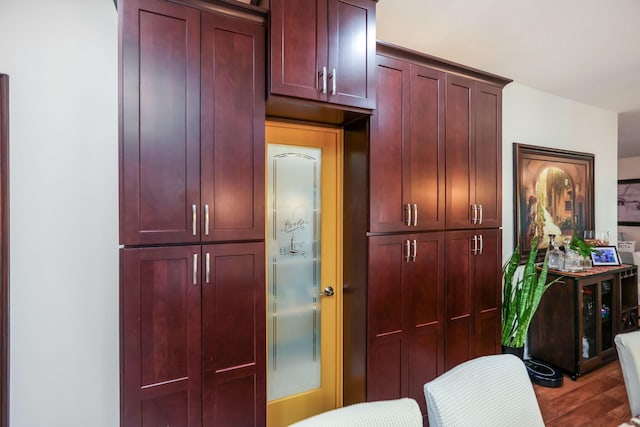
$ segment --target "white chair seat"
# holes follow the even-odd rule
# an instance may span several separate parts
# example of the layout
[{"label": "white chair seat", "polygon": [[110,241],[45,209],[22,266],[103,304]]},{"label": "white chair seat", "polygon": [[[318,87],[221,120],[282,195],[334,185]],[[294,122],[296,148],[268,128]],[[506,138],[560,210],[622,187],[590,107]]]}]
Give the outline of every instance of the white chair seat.
[{"label": "white chair seat", "polygon": [[476,358],[457,366],[425,385],[424,390],[430,427],[446,426],[472,426],[477,427],[524,426],[531,427],[538,426],[545,427],[537,400],[524,363],[518,358],[509,354],[500,354]]}]

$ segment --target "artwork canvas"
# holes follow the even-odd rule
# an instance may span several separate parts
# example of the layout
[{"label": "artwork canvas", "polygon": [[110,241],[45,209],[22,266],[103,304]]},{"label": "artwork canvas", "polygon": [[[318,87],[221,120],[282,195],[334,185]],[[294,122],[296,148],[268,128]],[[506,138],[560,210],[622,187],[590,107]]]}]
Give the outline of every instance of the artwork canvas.
[{"label": "artwork canvas", "polygon": [[640,179],[618,180],[618,224],[623,225],[640,226]]},{"label": "artwork canvas", "polygon": [[[515,143],[514,148],[514,155],[515,241],[515,245],[520,245],[523,261],[527,256],[533,238],[538,236],[538,249],[546,249],[553,235],[558,246],[568,243],[574,234],[581,237],[584,229],[593,229],[594,222],[593,195],[593,154],[526,145]],[[539,260],[544,257],[544,251],[538,251]]]}]

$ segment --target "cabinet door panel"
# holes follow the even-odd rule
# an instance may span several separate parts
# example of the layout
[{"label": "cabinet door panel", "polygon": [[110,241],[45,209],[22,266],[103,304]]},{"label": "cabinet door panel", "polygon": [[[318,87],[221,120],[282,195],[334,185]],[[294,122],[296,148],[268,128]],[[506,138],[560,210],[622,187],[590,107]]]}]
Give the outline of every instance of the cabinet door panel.
[{"label": "cabinet door panel", "polygon": [[475,335],[476,343],[476,357],[484,355],[501,353],[501,291],[502,287],[501,252],[501,231],[497,229],[477,230],[482,237],[482,253],[476,256],[475,269],[475,302],[477,331]]},{"label": "cabinet door panel", "polygon": [[485,84],[477,83],[475,95],[476,117],[476,158],[475,162],[476,202],[482,205],[482,223],[476,227],[483,228],[496,228],[501,226],[502,203],[501,194],[501,154],[502,146],[501,131],[502,127],[501,120],[501,89]]},{"label": "cabinet door panel", "polygon": [[[376,107],[375,100],[375,2],[368,0],[328,0],[328,43],[329,49],[328,70],[330,74],[329,83],[329,101],[333,103],[372,109]],[[334,78],[336,91],[333,93]]]},{"label": "cabinet door panel", "polygon": [[[202,110],[201,128],[202,194],[202,241],[264,239],[264,111],[264,29],[261,25],[212,14],[202,13]],[[208,206],[208,228],[205,223],[207,218],[204,208]]]},{"label": "cabinet door panel", "polygon": [[446,237],[446,302],[445,371],[473,357],[474,351],[474,282],[475,257],[472,253],[474,232],[470,231],[460,231],[456,232],[447,232]]},{"label": "cabinet door panel", "polygon": [[199,70],[200,40],[199,11],[167,2],[148,0],[128,2],[123,17],[122,54],[122,89],[121,111],[122,119],[120,189],[121,243],[129,245],[197,241],[199,237],[192,228],[192,205],[199,206],[200,194],[199,147],[200,143],[199,124],[200,75]]},{"label": "cabinet door panel", "polygon": [[314,100],[326,100],[326,95],[320,92],[321,87],[320,74],[322,67],[327,65],[327,0],[271,0],[270,5],[271,33],[270,93]]},{"label": "cabinet door panel", "polygon": [[155,425],[159,422],[164,423],[193,426],[201,425],[200,281],[193,269],[195,256],[199,256],[200,249],[197,245],[184,247],[129,249],[121,249],[121,262],[123,314],[122,330],[127,332],[123,336],[123,368],[124,394],[123,398],[124,424],[128,426]]},{"label": "cabinet door panel", "polygon": [[471,206],[475,201],[475,184],[474,180],[475,156],[474,134],[475,124],[472,101],[473,81],[457,76],[447,75],[446,94],[446,145],[447,149],[446,158],[446,225],[448,229],[459,228],[474,228]]},{"label": "cabinet door panel", "polygon": [[403,376],[404,366],[405,364],[403,354],[403,342],[401,333],[394,333],[396,334],[386,335],[370,344],[368,352],[367,381],[367,401],[396,399],[406,395]]},{"label": "cabinet door panel", "polygon": [[405,231],[409,228],[405,223],[405,203],[409,203],[409,190],[407,186],[410,175],[409,164],[404,162],[409,153],[405,151],[405,141],[407,137],[404,122],[409,99],[409,69],[407,63],[400,61],[378,56],[378,105],[372,117],[372,127],[370,147],[370,232]]},{"label": "cabinet door panel", "polygon": [[256,379],[256,375],[251,367],[240,369],[218,374],[211,372],[204,372],[204,384],[203,417],[207,426],[240,426],[255,427],[265,425],[261,413],[265,403],[258,400],[261,395],[259,391],[260,386]]},{"label": "cabinet door panel", "polygon": [[[213,425],[212,420],[231,416],[251,399],[251,413],[241,415],[255,420],[256,425],[264,424],[266,393],[265,354],[265,298],[264,243],[242,243],[236,244],[208,245],[203,247],[203,269],[204,275],[202,297],[203,325],[203,355],[205,378],[204,388],[207,399],[214,399],[212,409],[205,414],[205,425]],[[222,381],[225,387],[237,393],[243,390],[247,393],[242,401],[238,401],[233,410],[229,406],[222,405],[224,397],[217,388]]]},{"label": "cabinet door panel", "polygon": [[408,351],[409,356],[408,377],[408,395],[419,402],[422,412],[426,415],[426,408],[424,401],[423,385],[433,379],[444,371],[444,299],[444,282],[445,250],[444,233],[437,233],[411,234],[417,243],[416,256],[416,261],[408,264],[409,273],[405,276],[408,283],[407,297],[405,301],[405,310],[410,313],[407,320],[411,323],[408,328],[411,332]]},{"label": "cabinet door panel", "polygon": [[445,78],[443,73],[423,67],[411,65],[409,139],[410,151],[409,155],[410,163],[410,203],[417,204],[418,212],[417,229],[426,230],[443,229],[445,221],[445,150],[444,137],[445,121],[444,84]]}]

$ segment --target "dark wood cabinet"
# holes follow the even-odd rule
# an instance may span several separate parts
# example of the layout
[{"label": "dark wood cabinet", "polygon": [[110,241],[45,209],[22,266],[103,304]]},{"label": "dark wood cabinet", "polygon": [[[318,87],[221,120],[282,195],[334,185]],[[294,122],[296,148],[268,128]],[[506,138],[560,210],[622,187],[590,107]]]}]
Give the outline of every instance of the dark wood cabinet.
[{"label": "dark wood cabinet", "polygon": [[501,312],[501,231],[497,229],[487,229],[474,231],[454,231],[446,232],[446,303],[445,310],[446,324],[444,368],[448,370],[465,361],[479,356],[500,353]]},{"label": "dark wood cabinet", "polygon": [[251,243],[123,249],[121,257],[122,269],[124,352],[124,426],[150,425],[221,426],[259,426],[265,423],[266,375],[265,368],[264,243]]},{"label": "dark wood cabinet", "polygon": [[417,231],[444,229],[444,208],[445,198],[444,183],[445,161],[444,132],[444,73],[400,60],[377,55],[378,83],[377,108],[371,119],[370,168],[370,232]]},{"label": "dark wood cabinet", "polygon": [[529,332],[529,349],[531,357],[547,362],[569,373],[573,379],[580,375],[596,368],[616,357],[616,351],[613,339],[617,333],[638,329],[637,317],[638,313],[637,266],[600,268],[590,273],[577,273],[550,271],[546,280],[550,281],[559,278],[545,293],[533,318]]},{"label": "dark wood cabinet", "polygon": [[119,1],[121,70],[120,201],[121,281],[121,426],[263,426],[266,422],[266,358],[264,226],[265,15],[256,8],[228,2],[213,3],[154,0]]},{"label": "dark wood cabinet", "polygon": [[351,107],[370,109],[375,108],[375,0],[270,0],[270,39],[271,54],[270,67],[270,94],[281,95]]},{"label": "dark wood cabinet", "polygon": [[253,22],[206,12],[160,0],[132,0],[124,4],[122,30],[121,167],[120,194],[121,244],[130,245],[209,241],[262,239],[264,234],[263,212],[264,162],[264,26]]},{"label": "dark wood cabinet", "polygon": [[446,92],[446,228],[451,229],[486,228],[496,228],[501,226],[501,88],[486,83],[455,75],[447,75]]},{"label": "dark wood cabinet", "polygon": [[423,395],[423,385],[444,371],[444,349],[442,345],[444,324],[444,232],[377,236],[369,238],[368,332],[367,400],[381,400],[410,396],[420,403],[422,411],[426,413]]}]

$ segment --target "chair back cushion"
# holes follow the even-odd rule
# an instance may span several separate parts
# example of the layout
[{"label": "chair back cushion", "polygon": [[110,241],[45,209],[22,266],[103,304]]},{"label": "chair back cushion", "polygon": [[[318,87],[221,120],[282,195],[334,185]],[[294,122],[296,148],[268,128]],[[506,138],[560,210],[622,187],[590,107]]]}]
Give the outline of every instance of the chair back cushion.
[{"label": "chair back cushion", "polygon": [[425,385],[424,390],[430,427],[445,426],[489,426],[493,427],[504,426],[544,426],[544,424],[537,400],[525,366],[522,360],[510,354],[502,354],[476,358],[459,365]]},{"label": "chair back cushion", "polygon": [[636,416],[640,415],[640,330],[616,335],[614,340],[617,349],[625,386],[627,393],[632,415]]},{"label": "chair back cushion", "polygon": [[381,401],[374,401],[356,404],[333,410],[305,419],[290,426],[291,427],[422,427],[422,414],[416,401],[409,398],[401,398],[401,399]]}]

